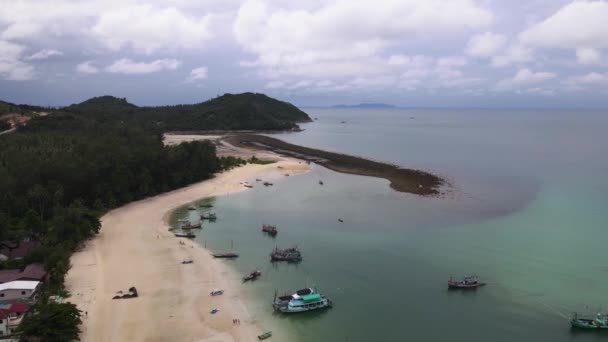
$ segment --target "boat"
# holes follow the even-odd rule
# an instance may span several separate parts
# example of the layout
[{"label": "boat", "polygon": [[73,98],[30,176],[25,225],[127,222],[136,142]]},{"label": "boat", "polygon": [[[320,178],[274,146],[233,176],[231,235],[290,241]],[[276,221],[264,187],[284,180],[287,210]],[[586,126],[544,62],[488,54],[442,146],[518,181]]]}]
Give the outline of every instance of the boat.
[{"label": "boat", "polygon": [[191,210],[192,211],[197,209],[193,206],[191,206],[187,208],[189,209],[187,210]]},{"label": "boat", "polygon": [[262,229],[263,232],[267,233],[273,237],[275,237],[276,236],[278,232],[275,226],[263,224]]},{"label": "boat", "polygon": [[272,332],[270,331],[266,332],[264,334],[258,335],[258,339],[260,340],[264,340],[271,337],[272,336]]},{"label": "boat", "polygon": [[203,208],[211,208],[214,206],[211,204],[201,204],[200,207]]},{"label": "boat", "polygon": [[186,233],[175,233],[173,234],[177,237],[190,238],[195,238],[196,236],[196,235],[190,232]]},{"label": "boat", "polygon": [[300,252],[296,247],[284,249],[280,249],[276,247],[270,254],[271,258],[271,261],[280,261],[295,262],[299,262],[303,259]]},{"label": "boat", "polygon": [[204,219],[211,220],[216,220],[217,218],[216,214],[214,213],[210,213],[206,215],[205,214],[201,215],[200,216],[201,220],[206,220]]},{"label": "boat", "polygon": [[210,293],[211,297],[212,296],[222,295],[224,292],[224,290],[218,289],[213,289]]},{"label": "boat", "polygon": [[248,276],[243,277],[243,282],[252,281],[256,280],[260,275],[261,277],[261,271],[257,270],[256,270],[247,275]]},{"label": "boat", "polygon": [[253,188],[253,185],[248,184],[244,184],[244,187],[251,188]]},{"label": "boat", "polygon": [[273,186],[273,183],[268,182],[264,182],[263,185],[266,186]]},{"label": "boat", "polygon": [[285,313],[295,313],[316,310],[331,307],[333,304],[331,300],[317,292],[312,288],[305,288],[297,291],[290,295],[286,295],[278,297],[275,292],[275,297],[273,302],[273,306],[275,310]]},{"label": "boat", "polygon": [[608,329],[608,315],[603,314],[598,312],[595,317],[579,317],[578,313],[575,313],[570,321],[572,327],[580,329]]},{"label": "boat", "polygon": [[319,185],[324,185],[323,181],[321,179],[319,182]]},{"label": "boat", "polygon": [[216,258],[237,258],[239,255],[236,253],[230,252],[226,252],[228,253],[213,253],[212,256]]},{"label": "boat", "polygon": [[486,285],[486,283],[480,282],[479,281],[477,276],[471,275],[469,276],[464,276],[461,280],[453,279],[451,276],[448,282],[448,288],[453,289],[470,289],[480,287]]},{"label": "boat", "polygon": [[192,264],[193,262],[193,260],[191,259],[187,259],[189,260],[184,260],[180,263],[185,264]]},{"label": "boat", "polygon": [[258,182],[262,181],[262,179],[256,178],[256,182]]},{"label": "boat", "polygon": [[342,223],[344,222],[344,220],[340,218],[337,220]]},{"label": "boat", "polygon": [[194,224],[193,224],[188,221],[187,223],[183,224],[180,228],[183,230],[194,229],[198,229],[202,228],[202,224],[201,222]]},{"label": "boat", "polygon": [[176,221],[181,222],[189,222],[189,219],[179,219]]}]

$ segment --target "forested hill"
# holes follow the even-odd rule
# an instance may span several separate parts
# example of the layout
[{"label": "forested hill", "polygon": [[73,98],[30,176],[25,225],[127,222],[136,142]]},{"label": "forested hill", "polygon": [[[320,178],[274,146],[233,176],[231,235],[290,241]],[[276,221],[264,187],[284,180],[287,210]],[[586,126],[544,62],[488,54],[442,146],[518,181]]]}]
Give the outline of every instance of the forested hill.
[{"label": "forested hill", "polygon": [[113,121],[119,121],[135,124],[141,127],[162,131],[211,130],[286,130],[298,128],[297,123],[312,121],[310,117],[292,104],[274,99],[263,94],[253,93],[244,93],[240,94],[226,94],[201,103],[195,104],[153,107],[139,107],[130,103],[126,99],[109,96],[96,97],[77,104],[66,107],[60,111],[81,115],[104,122]]}]

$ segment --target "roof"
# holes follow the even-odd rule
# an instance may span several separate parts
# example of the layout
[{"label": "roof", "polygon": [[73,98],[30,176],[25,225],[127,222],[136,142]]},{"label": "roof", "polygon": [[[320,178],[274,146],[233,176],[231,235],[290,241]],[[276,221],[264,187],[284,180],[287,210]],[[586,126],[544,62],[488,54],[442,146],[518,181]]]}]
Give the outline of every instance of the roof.
[{"label": "roof", "polygon": [[27,265],[23,271],[17,269],[7,270],[0,270],[0,284],[20,280],[31,280],[44,281],[47,275],[47,272],[42,264],[37,263]]},{"label": "roof", "polygon": [[320,300],[321,299],[321,295],[317,293],[312,293],[314,294],[304,295],[301,297],[304,302],[308,302]]},{"label": "roof", "polygon": [[[36,241],[24,241],[17,243],[7,241],[3,241],[0,249],[0,253],[6,256],[10,259],[18,259],[23,258],[31,254],[34,250],[40,246],[40,242]],[[16,247],[11,249],[7,248],[7,246]]]},{"label": "roof", "polygon": [[20,270],[16,269],[10,269],[8,270],[0,270],[0,283],[4,283],[16,280],[16,278],[21,272]]},{"label": "roof", "polygon": [[9,304],[0,304],[0,311],[4,311],[10,313],[16,313],[20,315],[27,311],[28,307],[30,306],[24,303],[11,303]]},{"label": "roof", "polygon": [[41,283],[38,281],[13,281],[2,284],[0,284],[0,291],[9,290],[7,289],[28,290],[35,290],[38,286]]}]

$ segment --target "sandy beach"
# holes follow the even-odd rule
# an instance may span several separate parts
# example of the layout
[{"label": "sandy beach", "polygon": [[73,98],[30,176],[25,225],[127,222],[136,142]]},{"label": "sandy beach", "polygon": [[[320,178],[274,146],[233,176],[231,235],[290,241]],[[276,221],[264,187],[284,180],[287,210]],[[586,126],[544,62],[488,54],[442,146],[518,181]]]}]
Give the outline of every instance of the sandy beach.
[{"label": "sandy beach", "polygon": [[[102,217],[102,230],[96,238],[88,242],[83,250],[74,254],[71,259],[72,266],[66,278],[66,285],[72,296],[67,300],[76,304],[83,312],[81,341],[257,341],[257,336],[262,330],[248,314],[239,286],[225,264],[211,257],[208,251],[190,240],[176,238],[168,229],[166,220],[171,210],[201,198],[226,194],[247,190],[240,182],[253,180],[259,174],[278,177],[285,172],[295,174],[307,171],[309,167],[305,163],[292,160],[282,160],[276,163],[265,165],[247,165],[219,174],[215,178],[164,194],[129,204],[111,211]],[[140,294],[138,298],[118,300],[111,300],[118,290],[126,291],[130,286],[135,286]],[[225,289],[225,295],[212,297],[208,293],[215,288]],[[194,264],[182,265],[181,260],[194,259]],[[213,308],[218,308],[219,312],[213,315],[209,312]],[[240,319],[241,325],[233,325],[233,319]]]}]

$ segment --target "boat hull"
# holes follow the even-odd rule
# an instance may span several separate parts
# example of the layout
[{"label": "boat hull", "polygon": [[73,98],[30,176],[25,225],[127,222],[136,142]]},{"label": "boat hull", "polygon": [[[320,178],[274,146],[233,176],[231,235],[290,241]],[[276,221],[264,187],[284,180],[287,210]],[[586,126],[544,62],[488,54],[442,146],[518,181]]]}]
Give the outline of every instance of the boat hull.
[{"label": "boat hull", "polygon": [[577,329],[592,330],[608,330],[608,325],[600,325],[596,324],[594,320],[590,319],[584,319],[578,318],[580,319],[572,319],[570,322],[572,327]]},{"label": "boat hull", "polygon": [[475,289],[487,285],[484,283],[469,284],[457,283],[448,283],[448,288],[451,289]]},{"label": "boat hull", "polygon": [[296,306],[296,307],[288,305],[281,305],[275,304],[274,306],[275,310],[285,313],[289,314],[320,310],[324,309],[331,308],[333,305],[332,301],[328,299],[324,299],[322,302],[316,303],[317,305],[307,307],[301,306]]}]

